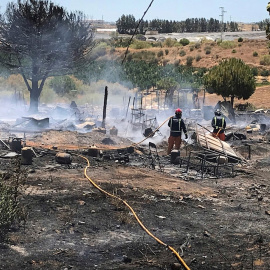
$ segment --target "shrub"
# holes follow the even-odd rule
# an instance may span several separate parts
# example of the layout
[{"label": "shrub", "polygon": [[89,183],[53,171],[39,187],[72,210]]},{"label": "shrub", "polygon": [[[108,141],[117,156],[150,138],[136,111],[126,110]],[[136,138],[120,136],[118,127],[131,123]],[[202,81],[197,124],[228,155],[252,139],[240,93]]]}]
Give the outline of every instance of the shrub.
[{"label": "shrub", "polygon": [[187,53],[183,50],[182,49],[179,53],[180,56],[185,56],[186,54]]},{"label": "shrub", "polygon": [[153,61],[155,57],[155,52],[153,52],[144,50],[142,51],[141,51],[134,53],[132,59],[135,60]]},{"label": "shrub", "polygon": [[49,82],[44,86],[44,90],[41,93],[40,98],[40,102],[43,103],[52,103],[63,102],[63,98],[64,99],[66,98],[61,97],[57,94],[56,93],[51,87],[50,89]]},{"label": "shrub", "polygon": [[239,37],[238,40],[238,42],[243,42],[243,38],[241,37]]},{"label": "shrub", "polygon": [[188,56],[186,60],[186,64],[188,67],[192,66],[193,61],[193,57],[189,56]]},{"label": "shrub", "polygon": [[93,49],[90,56],[90,59],[93,60],[97,59],[99,57],[106,55],[106,50],[108,46],[107,45],[105,42],[102,42],[100,43],[94,48]]},{"label": "shrub", "polygon": [[175,46],[176,42],[177,44],[177,40],[171,38],[167,38],[164,42],[164,44],[163,42],[164,46],[168,47],[172,47]]},{"label": "shrub", "polygon": [[180,59],[178,59],[174,61],[174,66],[176,66],[176,67],[180,65]]},{"label": "shrub", "polygon": [[143,41],[139,40],[134,40],[134,41],[130,46],[130,48],[137,49],[143,49],[150,48],[152,47],[150,43],[148,42]]},{"label": "shrub", "polygon": [[222,41],[219,37],[216,41],[216,44],[219,45],[223,42]]},{"label": "shrub", "polygon": [[0,189],[0,240],[1,242],[6,239],[7,234],[14,223],[22,221],[25,217],[23,215],[23,209],[19,201],[19,191],[21,186],[24,182],[27,176],[26,171],[21,169],[20,165],[20,161],[19,159],[15,161],[14,168],[9,172],[9,176],[8,181],[5,181],[6,174],[1,174]]},{"label": "shrub", "polygon": [[236,45],[234,41],[224,41],[222,42],[218,45],[224,49],[232,49],[236,47]]},{"label": "shrub", "polygon": [[236,110],[241,111],[253,111],[257,108],[251,103],[246,102],[245,104],[240,104],[242,103],[238,104],[235,104],[235,106]]},{"label": "shrub", "polygon": [[259,56],[258,55],[258,54],[255,50],[253,53],[254,58],[255,57]]},{"label": "shrub", "polygon": [[194,46],[190,46],[190,51],[192,52],[194,50]]},{"label": "shrub", "polygon": [[260,60],[260,64],[263,65],[267,66],[270,65],[270,55],[266,55],[262,56]]},{"label": "shrub", "polygon": [[236,53],[236,50],[234,49],[233,48],[232,53]]},{"label": "shrub", "polygon": [[133,59],[133,55],[130,53],[128,53],[126,59],[127,61],[131,61]]},{"label": "shrub", "polygon": [[251,68],[251,73],[252,71],[253,76],[258,76],[258,69],[256,67],[252,67],[254,68]]},{"label": "shrub", "polygon": [[269,76],[269,71],[267,70],[262,70],[260,75],[265,77]]},{"label": "shrub", "polygon": [[166,66],[169,62],[169,59],[163,59],[162,64],[164,65],[162,66]]},{"label": "shrub", "polygon": [[199,53],[198,56],[197,54],[195,58],[196,62],[200,61],[202,57],[201,56]]},{"label": "shrub", "polygon": [[76,90],[76,85],[74,81],[71,77],[67,76],[60,76],[56,77],[53,77],[49,84],[51,88],[55,91],[56,94],[60,96],[64,96],[66,94],[70,93],[71,90]]},{"label": "shrub", "polygon": [[165,49],[165,54],[168,55],[169,54],[169,50],[167,49]]},{"label": "shrub", "polygon": [[164,55],[163,50],[160,50],[157,54],[158,57],[162,57]]},{"label": "shrub", "polygon": [[115,47],[111,47],[110,52],[110,54],[114,54],[115,52]]},{"label": "shrub", "polygon": [[198,41],[197,44],[196,42],[194,46],[197,50],[198,49],[202,46],[201,45]]},{"label": "shrub", "polygon": [[157,47],[162,48],[163,47],[162,42],[149,42],[147,43],[151,44],[152,47]]},{"label": "shrub", "polygon": [[127,47],[129,45],[130,39],[131,38],[123,38],[121,37],[116,40],[114,45],[116,46],[114,47]]},{"label": "shrub", "polygon": [[184,38],[182,39],[178,42],[184,46],[188,45],[190,42],[188,39]]},{"label": "shrub", "polygon": [[205,52],[205,54],[211,54],[211,50],[207,49]]}]

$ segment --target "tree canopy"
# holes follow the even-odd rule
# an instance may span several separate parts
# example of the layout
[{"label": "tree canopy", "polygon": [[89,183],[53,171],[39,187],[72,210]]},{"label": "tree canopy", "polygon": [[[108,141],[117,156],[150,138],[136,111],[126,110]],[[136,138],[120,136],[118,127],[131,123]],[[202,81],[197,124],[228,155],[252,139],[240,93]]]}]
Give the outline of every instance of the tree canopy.
[{"label": "tree canopy", "polygon": [[38,101],[46,79],[50,76],[54,76],[65,75],[73,73],[74,69],[85,64],[87,60],[86,55],[91,51],[93,44],[93,31],[89,24],[85,23],[85,17],[82,12],[75,12],[69,13],[62,7],[58,6],[47,0],[42,1],[34,0],[28,0],[24,1],[18,0],[17,3],[9,3],[6,12],[1,16],[0,27],[0,62],[12,72],[21,74],[30,93],[30,111],[34,112],[38,110]]},{"label": "tree canopy", "polygon": [[[234,32],[239,30],[238,24],[235,22],[227,22],[222,25],[220,21],[212,18],[208,19],[202,18],[188,18],[183,21],[177,21],[157,19],[150,20],[150,21],[146,20],[142,20],[138,29],[140,34],[144,34],[148,30],[152,30],[157,31],[160,33],[169,33],[176,32],[180,33],[187,32],[220,32],[223,26],[223,30],[226,31]],[[132,14],[126,15],[123,14],[116,22],[117,29],[120,34],[133,34],[139,21],[135,19],[135,18]]]},{"label": "tree canopy", "polygon": [[224,99],[230,97],[232,106],[234,102],[234,98],[242,99],[246,100],[253,94],[256,88],[255,83],[255,79],[253,75],[252,71],[249,66],[245,64],[242,60],[234,58],[223,60],[220,64],[212,68],[204,77],[204,83],[206,90],[210,93],[216,93],[217,95],[221,95]]}]

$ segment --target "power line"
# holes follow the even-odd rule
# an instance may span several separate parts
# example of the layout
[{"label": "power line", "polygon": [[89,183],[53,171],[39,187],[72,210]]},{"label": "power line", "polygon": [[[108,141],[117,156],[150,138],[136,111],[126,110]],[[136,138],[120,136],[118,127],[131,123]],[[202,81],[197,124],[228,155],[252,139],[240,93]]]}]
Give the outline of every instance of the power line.
[{"label": "power line", "polygon": [[134,36],[136,33],[138,28],[144,17],[154,1],[155,0],[152,0],[148,7],[144,13],[142,17],[138,23],[133,34],[128,43],[128,44],[124,57],[122,61],[122,65],[123,64],[126,58],[129,48],[130,45]]}]

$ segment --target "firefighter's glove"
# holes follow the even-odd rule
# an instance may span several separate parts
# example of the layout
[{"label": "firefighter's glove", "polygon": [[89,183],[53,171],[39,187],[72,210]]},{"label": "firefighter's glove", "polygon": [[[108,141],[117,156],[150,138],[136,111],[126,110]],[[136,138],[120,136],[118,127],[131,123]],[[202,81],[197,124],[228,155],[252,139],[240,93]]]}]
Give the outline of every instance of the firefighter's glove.
[{"label": "firefighter's glove", "polygon": [[188,139],[188,135],[186,133],[185,135],[185,139]]}]

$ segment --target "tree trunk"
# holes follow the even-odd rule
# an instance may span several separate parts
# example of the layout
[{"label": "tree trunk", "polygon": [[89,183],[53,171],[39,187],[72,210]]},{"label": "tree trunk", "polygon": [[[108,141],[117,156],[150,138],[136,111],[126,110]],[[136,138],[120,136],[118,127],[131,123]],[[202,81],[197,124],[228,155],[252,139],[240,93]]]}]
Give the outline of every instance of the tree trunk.
[{"label": "tree trunk", "polygon": [[232,95],[231,98],[231,105],[233,109],[234,103],[234,95]]},{"label": "tree trunk", "polygon": [[38,108],[40,92],[38,86],[38,81],[34,81],[33,79],[32,84],[32,88],[30,92],[30,103],[29,112],[33,113],[37,113],[38,112]]},{"label": "tree trunk", "polygon": [[168,104],[169,108],[172,108],[173,107],[173,103],[174,91],[176,90],[171,88],[168,90],[167,91]]},{"label": "tree trunk", "polygon": [[232,113],[232,119],[233,117],[232,122],[235,124],[236,123],[235,114],[233,106],[234,106],[234,95],[232,95],[231,98],[231,106],[232,110],[231,115]]}]

